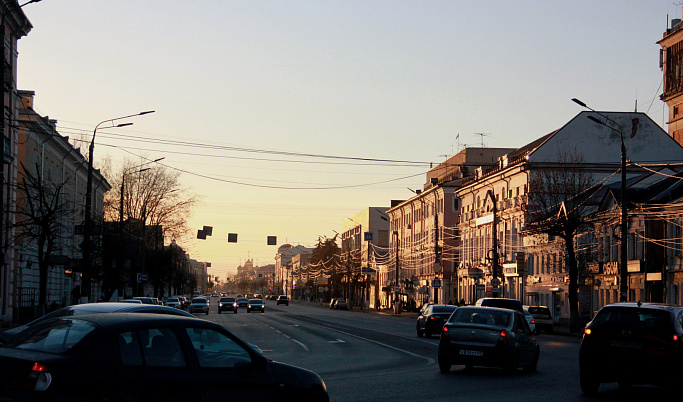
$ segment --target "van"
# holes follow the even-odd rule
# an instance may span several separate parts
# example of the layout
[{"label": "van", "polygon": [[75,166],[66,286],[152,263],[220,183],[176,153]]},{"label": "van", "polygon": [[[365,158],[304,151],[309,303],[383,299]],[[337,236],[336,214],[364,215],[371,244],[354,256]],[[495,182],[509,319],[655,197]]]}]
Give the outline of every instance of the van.
[{"label": "van", "polygon": [[486,307],[493,307],[509,309],[513,310],[517,310],[523,314],[524,312],[522,304],[519,300],[506,298],[496,298],[484,297],[486,298],[481,298],[476,301],[475,306]]}]

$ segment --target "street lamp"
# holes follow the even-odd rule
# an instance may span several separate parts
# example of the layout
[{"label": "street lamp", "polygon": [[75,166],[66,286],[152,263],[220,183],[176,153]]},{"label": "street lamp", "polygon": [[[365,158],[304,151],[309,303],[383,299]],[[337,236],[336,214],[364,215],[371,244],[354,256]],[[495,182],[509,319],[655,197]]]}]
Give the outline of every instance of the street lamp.
[{"label": "street lamp", "polygon": [[[615,121],[601,113],[594,110],[578,99],[573,98],[572,101],[585,108],[599,115],[608,121],[616,125],[618,128],[611,127],[604,122],[592,116],[587,116],[588,119],[619,133],[621,144],[621,211],[621,234],[620,273],[620,301],[623,302],[627,301],[628,286],[627,267],[628,263],[627,258],[627,249],[628,223],[626,193],[626,162],[627,158],[624,140],[624,135],[622,127]],[[633,122],[637,124],[637,117]]]},{"label": "street lamp", "polygon": [[82,247],[83,254],[81,288],[82,292],[81,303],[87,303],[90,297],[92,266],[91,256],[92,248],[91,236],[92,230],[92,191],[93,169],[93,162],[94,146],[96,134],[101,125],[107,123],[111,123],[111,128],[128,126],[134,123],[126,123],[114,124],[115,121],[142,115],[153,113],[155,111],[144,111],[136,114],[105,120],[97,124],[94,130],[89,149],[89,155],[87,177],[85,208],[85,221],[83,230],[84,240]]},{"label": "street lamp", "polygon": [[[7,151],[5,141],[5,127],[10,125],[6,124],[5,113],[5,91],[9,83],[5,80],[8,74],[7,68],[11,65],[6,61],[5,37],[6,29],[5,22],[7,16],[16,11],[29,4],[36,3],[42,0],[32,0],[20,5],[16,2],[7,5],[3,11],[0,20],[0,54],[2,58],[0,69],[2,84],[2,92],[0,95],[0,129],[2,133],[0,140],[0,274],[5,264],[5,241],[4,218],[5,210],[4,205],[5,193],[4,195],[5,179],[5,156]],[[14,91],[14,86],[10,85],[9,91]],[[5,294],[0,288],[0,296]],[[11,115],[12,110],[8,111]],[[4,312],[4,305],[2,307]]]}]

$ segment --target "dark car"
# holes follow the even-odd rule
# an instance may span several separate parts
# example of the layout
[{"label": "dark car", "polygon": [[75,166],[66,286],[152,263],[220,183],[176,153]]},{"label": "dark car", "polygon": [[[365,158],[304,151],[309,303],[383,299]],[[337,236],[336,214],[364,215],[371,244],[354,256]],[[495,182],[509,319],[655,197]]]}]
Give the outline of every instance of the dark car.
[{"label": "dark car", "polygon": [[522,367],[528,371],[536,371],[540,353],[540,347],[523,314],[515,310],[490,307],[475,307],[467,306],[456,309],[442,329],[438,351],[438,362],[441,372],[449,372],[452,365],[465,365],[468,369],[474,366],[483,366],[503,368],[511,374],[516,372],[518,367]]},{"label": "dark car", "polygon": [[436,304],[437,305],[430,305],[418,315],[416,327],[417,329],[417,336],[421,337],[425,335],[430,338],[432,334],[440,334],[444,324],[455,310],[456,310],[457,306]]},{"label": "dark car", "polygon": [[238,307],[248,307],[249,303],[249,299],[244,297],[238,297],[237,300]]},{"label": "dark car", "polygon": [[285,295],[281,295],[277,297],[277,305],[284,304],[288,306],[289,302],[289,297]]},{"label": "dark car", "polygon": [[238,306],[235,298],[233,297],[222,297],[219,299],[218,306],[218,313],[221,314],[223,310],[224,311],[231,311],[236,314],[238,311]]},{"label": "dark car", "polygon": [[192,317],[193,315],[181,310],[170,307],[144,304],[140,303],[105,302],[99,303],[87,303],[64,307],[36,319],[24,325],[9,329],[0,333],[0,345],[9,341],[28,328],[52,318],[70,316],[75,316],[91,314],[122,312],[131,313],[148,313],[174,315]]},{"label": "dark car", "polygon": [[331,300],[330,304],[330,308],[339,310],[340,309],[344,309],[344,310],[348,309],[347,303],[345,298],[336,298]]},{"label": "dark car", "polygon": [[579,354],[580,385],[583,392],[590,395],[598,392],[601,383],[618,382],[622,387],[634,384],[669,385],[677,384],[681,377],[680,365],[683,360],[683,307],[663,304],[623,302],[605,305],[585,327]]},{"label": "dark car", "polygon": [[248,313],[258,311],[262,313],[265,313],[265,305],[262,299],[261,299],[253,298],[255,299],[250,299],[248,304],[247,307],[247,311]]},{"label": "dark car", "polygon": [[493,307],[511,309],[516,310],[523,313],[523,306],[521,301],[515,299],[503,298],[486,297],[477,300],[475,304],[476,306],[489,307]]},{"label": "dark car", "polygon": [[11,400],[126,401],[131,402],[154,401],[190,401],[225,400],[227,394],[234,400],[253,400],[256,394],[260,400],[329,400],[324,381],[314,372],[268,360],[258,351],[218,324],[195,318],[149,314],[128,314],[114,313],[64,317],[48,320],[33,327],[0,349],[0,396]]},{"label": "dark car", "polygon": [[135,300],[139,300],[142,302],[140,303],[147,304],[158,305],[158,299],[150,297],[134,297],[131,299]]}]

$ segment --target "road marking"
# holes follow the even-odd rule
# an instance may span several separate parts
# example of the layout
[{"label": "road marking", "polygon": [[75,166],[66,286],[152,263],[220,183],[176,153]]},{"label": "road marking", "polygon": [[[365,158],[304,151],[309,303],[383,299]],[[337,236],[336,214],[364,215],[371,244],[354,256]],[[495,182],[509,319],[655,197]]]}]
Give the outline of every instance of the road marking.
[{"label": "road marking", "polygon": [[288,339],[291,339],[291,337],[285,334],[281,334],[282,336]]},{"label": "road marking", "polygon": [[309,351],[309,349],[306,345],[299,341],[295,339],[290,339],[294,342],[301,346],[305,351]]},{"label": "road marking", "polygon": [[328,343],[346,343],[346,342],[340,339],[337,339],[333,341],[328,341]]}]

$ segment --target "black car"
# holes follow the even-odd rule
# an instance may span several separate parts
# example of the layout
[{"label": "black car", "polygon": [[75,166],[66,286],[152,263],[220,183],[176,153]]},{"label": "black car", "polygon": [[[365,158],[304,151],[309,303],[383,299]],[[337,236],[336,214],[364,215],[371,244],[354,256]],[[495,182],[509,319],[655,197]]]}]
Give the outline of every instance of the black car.
[{"label": "black car", "polygon": [[491,307],[478,307],[468,306],[457,308],[442,329],[438,351],[438,363],[441,372],[449,372],[452,365],[463,365],[467,368],[478,366],[496,367],[505,369],[508,373],[514,374],[520,366],[529,371],[536,371],[540,353],[540,347],[523,314],[515,310]]},{"label": "black car", "polygon": [[105,302],[99,303],[89,303],[81,304],[60,308],[48,314],[38,318],[24,325],[9,329],[0,333],[0,345],[9,341],[25,330],[37,324],[52,318],[93,314],[118,312],[133,313],[147,313],[162,314],[195,317],[191,314],[180,309],[165,306],[161,306],[137,303]]},{"label": "black car", "polygon": [[149,314],[131,314],[111,313],[56,318],[37,324],[10,342],[0,348],[0,395],[8,400],[126,401],[130,402],[155,401],[190,401],[225,400],[227,395],[236,400],[284,400],[329,401],[325,383],[318,375],[310,371],[267,359],[256,349],[244,342],[222,326],[212,322],[195,318]]},{"label": "black car", "polygon": [[284,304],[288,306],[289,302],[289,297],[285,295],[281,295],[277,297],[277,305]]},{"label": "black car", "polygon": [[238,305],[238,307],[248,307],[249,303],[249,299],[245,297],[238,297],[236,301]]},{"label": "black car", "polygon": [[458,306],[437,304],[435,305],[430,305],[418,315],[416,326],[417,332],[417,336],[421,337],[425,335],[429,337],[433,334],[440,334],[444,324],[455,310],[456,310]]},{"label": "black car", "polygon": [[258,311],[262,313],[265,313],[265,306],[264,302],[260,299],[254,298],[255,299],[250,299],[247,306],[247,312],[249,313],[253,312]]},{"label": "black car", "polygon": [[238,311],[238,305],[235,298],[233,297],[221,297],[219,300],[218,307],[218,311],[219,315],[223,311],[231,311],[236,314]]},{"label": "black car", "polygon": [[601,383],[618,382],[622,387],[634,384],[669,385],[677,384],[681,377],[680,364],[683,359],[683,307],[663,304],[623,302],[605,305],[585,327],[579,354],[580,385],[583,392],[590,395],[598,392]]}]

